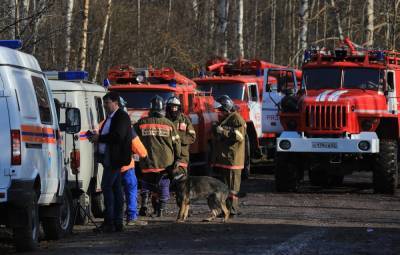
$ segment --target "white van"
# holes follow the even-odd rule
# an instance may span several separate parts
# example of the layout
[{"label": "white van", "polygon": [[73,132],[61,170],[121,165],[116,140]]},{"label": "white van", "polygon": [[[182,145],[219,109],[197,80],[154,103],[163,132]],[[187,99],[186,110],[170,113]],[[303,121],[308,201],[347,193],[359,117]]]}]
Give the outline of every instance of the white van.
[{"label": "white van", "polygon": [[[0,192],[0,224],[12,229],[17,250],[32,250],[38,245],[39,224],[41,220],[46,239],[58,239],[72,230],[72,202],[71,195],[65,187],[66,181],[66,171],[63,166],[60,129],[55,106],[48,82],[37,61],[33,56],[21,52],[17,50],[21,45],[21,41],[0,41]],[[67,109],[68,114],[73,113],[74,109]]]},{"label": "white van", "polygon": [[[76,157],[80,159],[79,165],[78,184],[80,190],[82,194],[81,199],[81,205],[86,209],[87,213],[92,212],[95,217],[102,217],[104,208],[101,190],[101,181],[103,170],[102,165],[97,163],[95,151],[96,147],[87,138],[86,131],[96,129],[101,121],[105,119],[105,112],[103,106],[102,97],[106,94],[106,90],[103,86],[86,81],[88,72],[72,71],[66,72],[46,72],[53,95],[57,105],[61,108],[58,112],[61,117],[61,122],[63,122],[63,108],[68,107],[79,108],[81,115],[81,129],[80,133],[75,135]],[[68,170],[68,187],[72,190],[76,189],[76,177],[73,173],[70,164],[73,159],[73,152],[72,135],[62,132],[64,156],[64,161]],[[88,220],[85,214],[80,209],[75,223],[86,224]]]}]

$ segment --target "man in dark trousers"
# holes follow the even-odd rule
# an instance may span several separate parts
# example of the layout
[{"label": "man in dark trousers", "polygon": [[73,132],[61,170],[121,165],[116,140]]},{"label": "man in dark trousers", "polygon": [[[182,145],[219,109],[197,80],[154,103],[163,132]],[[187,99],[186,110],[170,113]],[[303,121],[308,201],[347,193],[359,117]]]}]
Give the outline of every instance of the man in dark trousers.
[{"label": "man in dark trousers", "polygon": [[151,190],[152,194],[152,200],[155,213],[157,217],[162,217],[165,212],[167,202],[169,198],[169,191],[170,179],[169,181],[167,170],[177,167],[181,153],[180,139],[174,124],[160,113],[164,107],[163,99],[159,96],[155,96],[151,101],[150,106],[150,111],[149,116],[141,119],[135,124],[135,129],[141,140],[148,152],[147,157],[141,161],[141,169],[143,174],[141,195],[142,199],[139,215],[144,216],[148,214],[147,209],[147,205]]},{"label": "man in dark trousers", "polygon": [[217,98],[217,108],[219,111],[219,122],[213,127],[213,144],[214,152],[213,164],[215,171],[221,175],[223,181],[230,188],[230,194],[227,202],[228,208],[232,217],[238,213],[239,202],[238,199],[238,194],[240,190],[241,180],[241,173],[244,167],[245,159],[245,147],[246,127],[246,123],[239,113],[236,110],[234,103],[226,94]]},{"label": "man in dark trousers", "polygon": [[103,103],[107,114],[107,118],[101,128],[98,134],[96,133],[89,137],[90,141],[98,143],[98,157],[104,168],[101,185],[104,198],[105,211],[104,222],[99,230],[106,232],[123,231],[123,197],[121,183],[121,178],[120,169],[124,166],[129,165],[131,161],[131,150],[132,132],[130,119],[127,113],[119,107],[119,95],[115,92],[108,92],[103,98]]},{"label": "man in dark trousers", "polygon": [[180,161],[179,168],[184,174],[188,174],[189,154],[189,149],[190,145],[194,143],[196,139],[196,133],[192,124],[191,120],[182,112],[181,103],[177,97],[173,96],[168,99],[166,105],[166,117],[174,123],[180,138],[181,144],[181,157]]}]

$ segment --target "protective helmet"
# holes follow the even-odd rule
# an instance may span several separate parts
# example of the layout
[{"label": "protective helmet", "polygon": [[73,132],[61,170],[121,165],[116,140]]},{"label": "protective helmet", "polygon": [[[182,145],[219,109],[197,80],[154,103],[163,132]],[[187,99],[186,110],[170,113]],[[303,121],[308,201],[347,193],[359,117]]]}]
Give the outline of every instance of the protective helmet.
[{"label": "protective helmet", "polygon": [[214,108],[217,109],[223,110],[227,112],[230,112],[235,110],[235,106],[233,101],[232,101],[228,95],[222,95],[216,99],[216,103]]},{"label": "protective helmet", "polygon": [[159,112],[163,110],[164,106],[164,102],[163,98],[158,95],[157,95],[153,97],[150,102],[150,110],[154,112]]},{"label": "protective helmet", "polygon": [[179,106],[179,107],[181,106],[181,102],[180,101],[176,96],[173,96],[168,99],[166,104],[167,106],[172,105]]},{"label": "protective helmet", "polygon": [[[181,105],[180,101],[177,97],[173,96],[167,100],[166,107],[166,114],[167,118],[169,118],[173,120],[176,120],[178,117],[181,111]],[[172,107],[175,106],[177,107],[177,110],[172,110]]]}]

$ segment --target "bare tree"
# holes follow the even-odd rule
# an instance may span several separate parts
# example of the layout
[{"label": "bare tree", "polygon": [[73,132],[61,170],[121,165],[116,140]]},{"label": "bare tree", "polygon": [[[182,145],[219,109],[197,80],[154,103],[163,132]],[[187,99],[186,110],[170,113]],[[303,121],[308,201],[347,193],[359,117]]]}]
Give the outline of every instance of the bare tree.
[{"label": "bare tree", "polygon": [[366,40],[365,45],[371,47],[373,46],[374,42],[374,0],[368,0],[367,3],[367,17],[366,36]]},{"label": "bare tree", "polygon": [[300,52],[303,51],[307,48],[307,37],[308,27],[309,9],[309,5],[308,0],[301,0],[299,12],[299,16],[301,25],[300,32]]},{"label": "bare tree", "polygon": [[400,1],[400,0],[394,0],[393,3],[393,14],[392,31],[392,43],[391,48],[394,49],[395,49],[396,45],[396,39],[397,25],[396,27],[397,21],[397,12]]},{"label": "bare tree", "polygon": [[343,31],[341,24],[340,13],[339,7],[338,9],[335,3],[335,0],[331,0],[331,5],[335,14],[335,18],[336,20],[337,26],[339,37],[340,40],[344,40]]},{"label": "bare tree", "polygon": [[271,16],[270,20],[271,32],[271,36],[270,53],[270,62],[275,62],[275,51],[276,33],[276,0],[272,0],[271,3]]},{"label": "bare tree", "polygon": [[244,52],[243,33],[243,16],[244,12],[243,7],[243,0],[238,0],[238,9],[237,16],[238,14],[237,21],[237,30],[238,48],[238,54],[240,58],[243,58],[244,56]]},{"label": "bare tree", "polygon": [[81,44],[79,50],[78,69],[80,70],[84,70],[86,66],[86,60],[87,42],[87,38],[89,13],[90,0],[83,0],[83,18],[81,36]]},{"label": "bare tree", "polygon": [[227,30],[228,18],[229,2],[226,0],[218,0],[218,17],[217,30],[216,51],[216,55],[220,55],[224,57],[227,57],[227,35],[226,37]]},{"label": "bare tree", "polygon": [[[141,0],[137,0],[137,34],[137,38],[141,38],[140,37],[141,33],[140,26],[141,28]],[[137,56],[137,62],[140,67],[141,64],[141,54],[140,52],[141,40],[138,39],[137,42],[136,48]]]},{"label": "bare tree", "polygon": [[252,54],[253,58],[256,58],[257,54],[257,36],[258,18],[258,0],[255,0],[254,9],[254,14],[253,35],[254,39],[253,40],[253,50]]},{"label": "bare tree", "polygon": [[100,64],[103,54],[104,44],[107,32],[107,29],[108,27],[111,14],[112,6],[112,0],[108,0],[107,4],[107,8],[105,20],[104,25],[102,29],[102,33],[101,38],[99,42],[98,50],[96,56],[96,62],[92,81],[96,81],[97,76],[98,76]]},{"label": "bare tree", "polygon": [[72,23],[72,17],[74,4],[74,0],[68,0],[67,4],[66,23],[66,43],[65,62],[64,69],[65,71],[68,70],[70,61],[71,41]]}]

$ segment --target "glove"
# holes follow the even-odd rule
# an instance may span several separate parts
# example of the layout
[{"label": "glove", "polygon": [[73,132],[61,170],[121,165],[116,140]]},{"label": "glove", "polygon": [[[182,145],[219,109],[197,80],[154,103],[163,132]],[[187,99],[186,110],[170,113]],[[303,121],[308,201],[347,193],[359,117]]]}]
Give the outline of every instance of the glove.
[{"label": "glove", "polygon": [[218,134],[222,134],[224,130],[224,128],[220,126],[217,126],[216,129],[216,133]]}]

